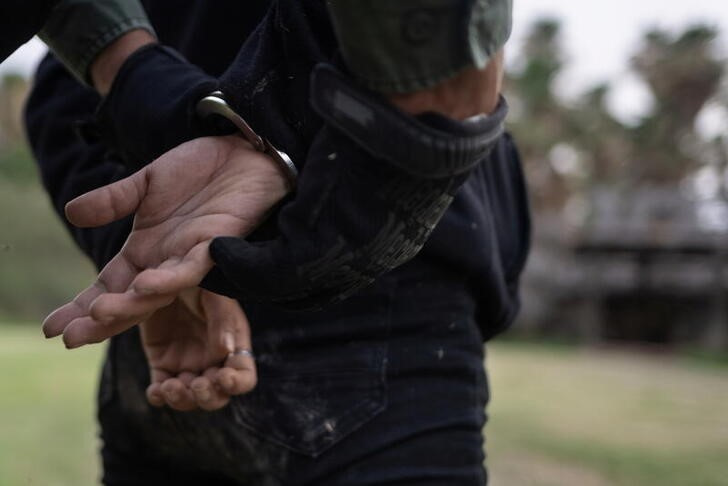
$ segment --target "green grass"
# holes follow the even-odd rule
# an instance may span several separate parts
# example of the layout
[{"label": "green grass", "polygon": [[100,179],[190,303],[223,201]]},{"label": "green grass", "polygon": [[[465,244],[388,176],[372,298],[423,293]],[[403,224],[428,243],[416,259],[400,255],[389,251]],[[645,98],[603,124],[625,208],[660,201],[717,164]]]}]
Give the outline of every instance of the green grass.
[{"label": "green grass", "polygon": [[37,183],[20,184],[8,181],[0,177],[0,264],[0,318],[40,319],[49,311],[73,297],[78,291],[92,282],[93,273],[91,264],[74,245],[59,219],[52,211],[48,197]]},{"label": "green grass", "polygon": [[[728,369],[721,367],[698,367],[682,359],[658,358],[612,351],[591,351],[565,346],[542,346],[513,342],[496,343],[488,346],[488,364],[493,394],[486,431],[489,469],[494,486],[565,486],[652,485],[709,486],[728,485]],[[97,345],[67,352],[58,340],[44,341],[37,326],[0,326],[0,486],[37,485],[80,486],[96,484],[98,468],[93,396],[103,347]]]},{"label": "green grass", "polygon": [[[489,346],[489,365],[493,397],[489,412],[491,420],[486,430],[491,467],[495,474],[514,475],[513,471],[501,466],[515,463],[508,456],[531,458],[521,465],[519,484],[572,484],[560,481],[540,482],[536,474],[577,477],[573,484],[659,485],[728,485],[728,368],[697,367],[681,358],[655,357],[609,351],[564,350],[556,351],[551,347],[541,350],[532,344],[506,343]],[[533,469],[535,476],[528,476],[529,463],[541,464]],[[515,484],[512,479],[502,484]]]},{"label": "green grass", "polygon": [[79,486],[95,484],[98,470],[96,448],[94,414],[94,396],[102,346],[88,347],[71,352],[66,350],[59,340],[45,341],[41,335],[39,326],[16,326],[0,325],[0,423],[0,486]]}]

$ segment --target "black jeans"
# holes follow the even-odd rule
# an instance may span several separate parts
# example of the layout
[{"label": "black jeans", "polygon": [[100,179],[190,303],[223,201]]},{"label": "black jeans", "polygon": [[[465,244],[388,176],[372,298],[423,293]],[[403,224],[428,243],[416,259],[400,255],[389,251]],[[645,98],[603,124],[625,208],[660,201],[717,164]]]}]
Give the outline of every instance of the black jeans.
[{"label": "black jeans", "polygon": [[255,306],[245,308],[253,326],[254,345],[259,369],[259,384],[251,394],[237,398],[224,410],[212,413],[185,413],[149,407],[143,394],[148,375],[136,330],[113,339],[101,384],[99,416],[103,441],[104,482],[108,485],[213,484],[228,485],[481,485],[486,483],[482,435],[488,391],[483,365],[482,336],[474,320],[474,303],[460,278],[415,261],[395,271],[362,294],[322,312],[293,314]]}]

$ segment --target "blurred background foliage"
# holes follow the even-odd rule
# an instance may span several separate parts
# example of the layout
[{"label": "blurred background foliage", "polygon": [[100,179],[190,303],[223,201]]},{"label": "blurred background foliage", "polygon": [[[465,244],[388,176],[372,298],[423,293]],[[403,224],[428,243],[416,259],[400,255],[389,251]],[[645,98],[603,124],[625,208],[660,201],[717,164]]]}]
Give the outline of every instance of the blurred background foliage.
[{"label": "blurred background foliage", "polygon": [[[92,267],[71,241],[58,217],[52,212],[49,200],[38,181],[38,176],[30,153],[22,138],[22,130],[2,120],[4,144],[0,150],[0,320],[26,321],[38,324],[47,312],[68,299],[91,281]],[[18,78],[10,77],[10,82],[6,79],[0,90],[0,102],[5,107],[8,102],[1,97],[8,94],[7,88],[16,96],[23,97],[25,82],[21,84],[23,90],[17,90]]]},{"label": "blurred background foliage", "polygon": [[728,351],[728,321],[725,264],[728,224],[728,127],[707,136],[696,128],[699,115],[706,109],[728,113],[728,85],[725,74],[726,63],[716,49],[717,30],[705,25],[692,25],[677,33],[656,29],[646,31],[627,64],[650,93],[652,102],[641,118],[627,123],[612,115],[608,102],[611,86],[606,83],[593,86],[573,100],[565,101],[555,93],[554,84],[566,63],[557,20],[543,19],[534,23],[525,42],[519,68],[509,73],[507,88],[513,109],[510,126],[522,151],[534,210],[534,248],[524,280],[524,308],[515,332],[590,342],[626,341],[675,347],[682,346]]}]

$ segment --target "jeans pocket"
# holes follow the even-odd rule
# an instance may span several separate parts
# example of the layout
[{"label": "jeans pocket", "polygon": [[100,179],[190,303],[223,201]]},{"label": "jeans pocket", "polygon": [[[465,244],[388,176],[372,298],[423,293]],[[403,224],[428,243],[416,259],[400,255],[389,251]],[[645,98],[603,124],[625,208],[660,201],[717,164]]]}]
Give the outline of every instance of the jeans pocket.
[{"label": "jeans pocket", "polygon": [[363,425],[386,408],[387,398],[386,380],[387,342],[389,331],[389,295],[384,299],[364,299],[368,304],[347,301],[338,305],[333,312],[317,313],[298,328],[287,328],[287,334],[294,337],[281,346],[256,347],[259,381],[254,392],[232,399],[230,406],[235,422],[263,439],[304,455],[316,457]]}]

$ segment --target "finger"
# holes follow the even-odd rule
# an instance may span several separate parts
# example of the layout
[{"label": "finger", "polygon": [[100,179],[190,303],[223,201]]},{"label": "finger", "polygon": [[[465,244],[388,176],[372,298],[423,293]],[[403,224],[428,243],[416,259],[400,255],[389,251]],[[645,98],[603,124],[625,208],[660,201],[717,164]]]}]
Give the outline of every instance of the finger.
[{"label": "finger", "polygon": [[198,377],[198,374],[190,372],[191,371],[181,371],[177,376],[178,379],[189,389],[190,385],[195,378]]},{"label": "finger", "polygon": [[171,408],[180,411],[190,411],[196,409],[197,407],[194,397],[191,391],[179,378],[170,378],[162,383],[161,388],[166,404]]},{"label": "finger", "polygon": [[208,341],[213,346],[211,350],[213,359],[225,357],[237,349],[250,349],[251,345],[249,323],[246,315],[237,301],[205,290],[201,290],[199,300],[207,325]]},{"label": "finger", "polygon": [[42,327],[43,332],[46,338],[50,338],[60,335],[69,324],[73,320],[87,315],[91,303],[106,290],[102,286],[98,281],[79,294],[70,302],[57,309],[47,316],[43,322]]},{"label": "finger", "polygon": [[229,401],[229,396],[225,394],[215,387],[212,379],[218,368],[211,368],[205,372],[204,376],[198,377],[193,380],[190,387],[194,394],[197,404],[201,409],[209,411],[216,410],[224,407]]},{"label": "finger", "polygon": [[66,216],[71,223],[78,227],[96,227],[118,220],[135,212],[139,205],[146,195],[148,184],[148,168],[144,168],[129,177],[86,193],[70,201],[65,208]]},{"label": "finger", "polygon": [[143,321],[155,311],[168,305],[174,300],[174,296],[158,296],[142,298],[131,294],[108,294],[101,295],[91,303],[88,314],[75,319],[68,323],[63,330],[63,339],[65,346],[69,349],[74,349],[84,345],[98,343],[121,333]]},{"label": "finger", "polygon": [[126,289],[138,271],[122,254],[118,254],[106,265],[92,285],[76,296],[72,302],[65,305],[50,314],[43,323],[43,331],[47,337],[54,337],[62,333],[69,324],[76,319],[87,316],[94,301],[100,296],[107,292],[118,292]]},{"label": "finger", "polygon": [[175,295],[141,295],[131,292],[123,293],[106,293],[99,296],[91,305],[89,311],[89,316],[98,321],[113,325],[127,321],[134,321],[138,322],[142,320],[141,318],[169,305],[174,299]]},{"label": "finger", "polygon": [[219,370],[215,379],[216,385],[225,393],[231,396],[241,395],[249,392],[253,390],[257,383],[257,375],[254,367],[246,370],[240,370],[227,367],[224,367]]},{"label": "finger", "polygon": [[[247,317],[237,301],[220,296],[204,290],[200,294],[200,300],[207,318],[208,326],[209,342],[217,342],[227,350],[231,349],[228,342],[230,331],[233,335],[234,351],[248,351],[248,353],[237,353],[229,351],[223,367],[217,373],[214,380],[217,386],[226,393],[232,396],[249,392],[257,385],[257,371],[252,350],[250,327]],[[214,326],[219,326],[221,330],[216,330]]]},{"label": "finger", "polygon": [[140,322],[146,319],[149,315],[143,315],[136,319],[115,321],[101,322],[96,320],[89,316],[85,316],[75,319],[64,328],[63,335],[63,342],[68,349],[73,349],[90,344],[99,343],[111,337],[119,334],[136,325]]},{"label": "finger", "polygon": [[[215,378],[215,382],[220,389],[231,396],[240,395],[249,392],[254,389],[257,384],[257,370],[253,354],[231,354],[225,361],[224,366],[218,372]],[[237,349],[250,349],[249,340],[247,345],[239,342]]]},{"label": "finger", "polygon": [[140,295],[177,293],[186,288],[197,286],[213,266],[208,250],[209,241],[196,244],[181,260],[172,259],[153,269],[148,269],[140,273],[131,284],[132,289]]},{"label": "finger", "polygon": [[152,383],[147,387],[146,392],[146,396],[148,401],[152,406],[157,407],[162,407],[166,404],[164,396],[162,392],[160,383]]},{"label": "finger", "polygon": [[199,407],[196,405],[194,394],[191,389],[190,386],[193,381],[199,375],[188,371],[182,371],[177,375],[177,379],[185,386],[185,390],[182,394],[182,401],[176,405],[180,411],[193,410]]},{"label": "finger", "polygon": [[150,371],[150,384],[146,390],[147,401],[153,406],[158,407],[164,406],[166,402],[161,387],[162,383],[166,380],[172,378],[171,374],[164,370],[156,368],[152,368]]}]

